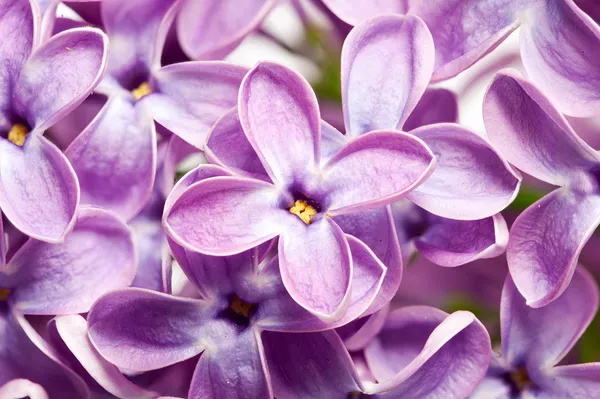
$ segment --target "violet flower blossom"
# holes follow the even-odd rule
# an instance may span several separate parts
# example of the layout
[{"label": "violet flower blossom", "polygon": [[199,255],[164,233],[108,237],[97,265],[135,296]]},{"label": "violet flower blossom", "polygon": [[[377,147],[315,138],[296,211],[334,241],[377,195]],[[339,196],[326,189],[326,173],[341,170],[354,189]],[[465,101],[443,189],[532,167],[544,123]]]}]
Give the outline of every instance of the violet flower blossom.
[{"label": "violet flower blossom", "polygon": [[[343,318],[335,323],[326,323],[299,306],[286,291],[281,278],[278,259],[266,257],[270,248],[270,243],[230,257],[214,257],[190,252],[172,242],[171,250],[196,290],[195,296],[201,299],[180,298],[146,290],[131,288],[107,294],[94,305],[88,316],[90,338],[102,356],[120,368],[135,371],[145,371],[167,366],[201,354],[188,395],[194,398],[209,393],[216,397],[227,396],[266,398],[272,397],[268,367],[265,361],[261,335],[263,330],[294,332],[327,330],[343,324],[361,315],[376,297],[384,277],[386,269],[363,243],[352,237],[348,237],[356,271],[353,276],[353,290],[348,309]],[[174,190],[182,190],[214,175],[228,175],[227,171],[208,164],[190,172]]]},{"label": "violet flower blossom", "polygon": [[513,165],[535,178],[560,187],[533,204],[516,219],[511,229],[507,251],[507,256],[510,273],[521,294],[525,297],[529,306],[538,307],[544,306],[559,297],[568,285],[574,272],[580,252],[600,222],[600,200],[598,194],[598,167],[600,160],[599,154],[577,136],[563,116],[543,94],[517,71],[505,70],[497,74],[487,92],[484,103],[484,120],[491,140]]},{"label": "violet flower blossom", "polygon": [[423,306],[415,306],[395,310],[389,314],[380,330],[363,352],[349,353],[337,334],[333,330],[319,333],[289,334],[274,332],[263,332],[263,339],[274,391],[277,398],[330,398],[334,399],[359,398],[463,398],[470,394],[485,375],[491,351],[489,337],[481,323],[470,312],[460,311],[449,315],[437,309]]},{"label": "violet flower blossom", "polygon": [[356,25],[374,15],[386,13],[414,14],[422,18],[431,30],[436,48],[434,81],[450,78],[465,70],[493,50],[513,31],[520,27],[521,58],[528,75],[564,114],[580,117],[588,117],[600,113],[600,66],[596,56],[600,50],[600,27],[571,0],[385,0],[367,4],[358,0],[322,0],[339,17],[352,25]]},{"label": "violet flower blossom", "polygon": [[73,227],[76,211],[79,201],[79,185],[73,169],[61,151],[43,136],[44,131],[73,110],[94,88],[103,76],[106,65],[107,48],[107,38],[101,31],[94,29],[75,29],[64,32],[43,43],[40,38],[37,2],[25,0],[6,0],[1,4],[0,24],[3,40],[0,53],[4,71],[0,80],[0,133],[0,208],[9,221],[29,236],[50,242],[60,242]]},{"label": "violet flower blossom", "polygon": [[493,358],[486,378],[471,397],[473,399],[496,399],[523,398],[534,399],[551,398],[572,399],[594,398],[600,390],[600,363],[592,363],[556,366],[575,344],[592,320],[598,308],[598,289],[591,275],[580,267],[575,273],[571,284],[560,298],[542,308],[532,308],[527,305],[508,275],[502,292],[501,307],[502,358]]},{"label": "violet flower blossom", "polygon": [[32,383],[37,384],[53,396],[88,397],[82,393],[88,389],[64,364],[63,360],[33,329],[22,315],[62,315],[85,313],[100,296],[112,290],[129,286],[134,277],[136,262],[131,232],[123,222],[110,213],[96,208],[81,207],[73,230],[62,243],[52,244],[30,238],[11,256],[5,269],[0,275],[0,323],[3,327],[0,349],[0,384],[21,385],[13,379],[25,379],[30,381],[22,386],[32,388]]}]

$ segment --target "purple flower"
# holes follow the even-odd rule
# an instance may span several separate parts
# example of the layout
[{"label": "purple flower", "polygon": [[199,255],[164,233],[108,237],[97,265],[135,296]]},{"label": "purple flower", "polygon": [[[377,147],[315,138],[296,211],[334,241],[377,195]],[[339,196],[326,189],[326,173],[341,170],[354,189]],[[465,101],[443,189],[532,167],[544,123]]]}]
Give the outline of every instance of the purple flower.
[{"label": "purple flower", "polygon": [[4,43],[0,48],[0,61],[4,68],[0,82],[0,208],[5,216],[20,230],[32,237],[49,242],[60,242],[73,227],[79,196],[78,182],[71,166],[60,150],[43,136],[44,131],[66,115],[87,97],[101,79],[105,69],[107,40],[103,33],[95,29],[75,29],[64,32],[41,44],[40,38],[37,3],[24,0],[6,0],[0,7],[0,30]]},{"label": "purple flower", "polygon": [[421,306],[398,309],[389,314],[381,330],[374,340],[370,342],[363,353],[355,353],[351,357],[338,335],[331,331],[307,334],[285,334],[274,332],[264,332],[263,338],[275,396],[282,399],[298,397],[344,399],[351,397],[396,398],[461,398],[469,395],[484,376],[488,366],[491,351],[489,337],[486,330],[472,314],[462,311],[449,315],[437,309]]},{"label": "purple flower", "polygon": [[529,306],[537,307],[544,306],[561,295],[568,285],[574,272],[581,250],[600,222],[600,202],[598,182],[600,158],[597,153],[577,136],[563,116],[543,94],[517,71],[505,70],[497,74],[489,89],[484,102],[484,118],[490,138],[511,163],[526,173],[546,182],[560,187],[536,202],[519,216],[512,226],[507,251],[507,257],[511,275],[520,292],[526,299]]},{"label": "purple flower", "polygon": [[157,136],[155,122],[201,149],[209,129],[222,114],[235,105],[239,84],[247,69],[222,62],[187,62],[161,67],[161,57],[166,36],[182,2],[155,0],[135,0],[124,3],[119,0],[106,0],[101,3],[102,20],[111,44],[111,48],[107,74],[97,91],[108,96],[108,100],[94,119],[69,146],[65,152],[79,177],[82,203],[99,206],[112,211],[129,221],[142,210],[152,193],[157,163]]},{"label": "purple flower", "polygon": [[[357,271],[353,277],[353,290],[348,310],[343,319],[335,323],[325,323],[301,307],[289,296],[282,282],[277,258],[265,258],[271,247],[270,243],[230,257],[214,257],[190,252],[172,243],[171,247],[176,259],[196,289],[194,296],[201,299],[180,298],[146,290],[131,288],[107,294],[95,304],[89,314],[89,336],[101,355],[119,368],[134,371],[147,371],[167,366],[201,354],[190,389],[189,397],[198,397],[209,392],[216,397],[234,392],[240,397],[266,398],[272,396],[261,336],[262,331],[318,331],[336,327],[357,317],[367,309],[375,298],[385,274],[385,267],[376,259],[365,245],[350,236],[348,240]],[[204,166],[186,175],[180,189],[217,173],[228,174],[216,166]]]},{"label": "purple flower", "polygon": [[465,70],[494,49],[512,32],[520,27],[521,57],[528,75],[534,83],[538,84],[561,111],[569,115],[581,117],[591,116],[600,113],[600,97],[597,92],[600,85],[600,66],[596,56],[600,51],[600,28],[571,0],[544,0],[540,1],[504,0],[454,0],[412,1],[409,8],[406,0],[387,0],[367,5],[355,5],[359,0],[353,1],[351,5],[342,0],[323,0],[337,16],[354,25],[374,15],[388,13],[409,13],[421,17],[431,30],[436,47],[434,81],[450,78]]},{"label": "purple flower", "polygon": [[327,320],[339,319],[347,307],[352,277],[352,263],[348,243],[342,231],[332,217],[371,209],[391,202],[409,192],[430,174],[436,159],[419,139],[401,132],[376,131],[355,139],[344,146],[324,164],[320,164],[321,126],[316,98],[305,80],[295,73],[277,64],[259,63],[245,78],[240,89],[239,106],[240,121],[246,135],[273,183],[246,177],[219,177],[206,180],[190,187],[165,209],[165,228],[172,239],[191,250],[216,256],[239,253],[279,235],[279,256],[284,284],[294,299],[305,308]]},{"label": "purple flower", "polygon": [[494,358],[491,364],[487,376],[472,397],[474,399],[495,397],[499,399],[519,397],[536,398],[594,398],[600,389],[600,363],[589,363],[578,365],[555,366],[571,349],[592,320],[598,308],[598,289],[592,277],[581,268],[575,272],[571,284],[560,298],[542,308],[537,309],[528,307],[509,276],[506,280],[502,294],[501,307],[502,358]]}]

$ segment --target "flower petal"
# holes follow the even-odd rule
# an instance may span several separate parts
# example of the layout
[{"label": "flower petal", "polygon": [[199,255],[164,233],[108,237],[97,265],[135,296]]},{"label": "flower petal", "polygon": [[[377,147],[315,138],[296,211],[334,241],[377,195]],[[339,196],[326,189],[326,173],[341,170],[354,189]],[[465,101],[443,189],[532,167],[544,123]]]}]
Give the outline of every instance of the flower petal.
[{"label": "flower petal", "polygon": [[458,311],[444,318],[445,313],[434,308],[417,306],[398,309],[390,314],[387,321],[378,337],[364,350],[370,369],[379,382],[367,388],[368,393],[389,392],[390,397],[434,397],[438,396],[465,397],[469,395],[484,377],[488,367],[491,353],[490,338],[484,326],[470,312]]},{"label": "flower petal", "polygon": [[239,177],[215,177],[194,184],[181,194],[168,210],[163,223],[167,233],[175,242],[189,250],[210,255],[222,256],[239,253],[277,236],[283,229],[282,222],[285,218],[294,219],[294,215],[278,207],[277,193],[271,184],[257,180]]},{"label": "flower petal", "polygon": [[600,195],[588,195],[562,188],[547,195],[526,209],[514,222],[511,229],[507,251],[507,258],[510,272],[520,292],[526,298],[528,306],[539,307],[544,306],[559,297],[568,286],[577,264],[578,257],[586,242],[600,223]]},{"label": "flower petal", "polygon": [[339,18],[343,21],[351,25],[357,25],[363,21],[382,14],[406,14],[408,7],[407,0],[377,0],[367,3],[361,0],[323,0],[323,3]]},{"label": "flower petal", "polygon": [[540,87],[553,103],[565,114],[580,117],[590,117],[600,112],[600,96],[597,89],[600,84],[600,67],[594,55],[600,51],[600,27],[595,23],[571,1],[559,1],[541,4],[529,17],[525,19],[520,31],[521,59],[530,79]]},{"label": "flower petal", "polygon": [[249,0],[242,2],[234,0],[212,0],[203,2],[189,1],[185,4],[178,17],[177,26],[178,37],[182,47],[187,55],[193,59],[219,59],[225,56],[241,43],[245,37],[258,27],[268,13],[276,4],[277,0]]},{"label": "flower petal", "polygon": [[7,266],[9,273],[8,278],[13,281],[11,292],[11,303],[24,314],[44,314],[49,315],[79,313],[87,312],[95,300],[108,291],[129,286],[135,275],[136,264],[131,232],[123,222],[110,213],[101,209],[84,207],[80,209],[74,229],[61,244],[51,244],[31,239],[22,246],[12,258]]},{"label": "flower petal", "polygon": [[519,366],[518,362],[525,362],[528,368],[535,369],[547,368],[556,364],[568,353],[591,322],[598,308],[599,300],[598,288],[592,276],[581,267],[574,275],[570,285],[560,297],[551,303],[541,308],[532,308],[526,305],[524,298],[520,295],[510,276],[506,279],[501,301],[502,352],[504,357],[509,364],[515,367]]},{"label": "flower petal", "polygon": [[295,334],[271,332],[263,332],[262,337],[275,397],[282,399],[309,398],[322,398],[343,399],[347,398],[350,392],[361,392],[359,378],[349,354],[340,339],[333,330],[319,333],[299,333]]},{"label": "flower petal", "polygon": [[240,84],[247,70],[246,68],[223,62],[184,62],[167,66],[160,69],[152,74],[151,85],[153,93],[143,98],[142,103],[150,108],[153,116],[156,121],[190,144],[199,149],[203,149],[209,132],[215,122],[220,118],[230,109],[236,105]]},{"label": "flower petal", "polygon": [[415,248],[427,259],[439,265],[449,267],[459,266],[478,259],[496,257],[505,251],[508,241],[509,234],[506,222],[500,213],[491,217],[480,220],[470,221],[453,220],[429,215],[430,224],[425,233],[415,239]]},{"label": "flower petal", "polygon": [[[407,16],[386,15],[374,18],[358,26],[348,36],[342,49],[342,92],[344,107],[345,124],[347,134],[356,136],[370,131],[384,129],[400,129],[418,103],[430,80],[434,62],[433,40],[426,26],[420,18],[411,15]],[[373,4],[367,6],[372,9]]]},{"label": "flower petal", "polygon": [[273,398],[271,389],[264,352],[259,332],[252,328],[248,328],[237,337],[224,340],[215,349],[204,352],[201,356],[194,374],[188,397],[193,398]]},{"label": "flower petal", "polygon": [[541,378],[537,376],[536,382],[548,397],[557,398],[573,399],[584,398],[592,398],[596,396],[600,388],[600,363],[586,363],[575,365],[561,366],[553,368],[549,371]]},{"label": "flower petal", "polygon": [[436,48],[434,80],[444,80],[456,75],[472,65],[495,48],[513,31],[520,25],[518,11],[524,6],[517,1],[480,0],[476,1],[451,0],[431,0],[433,1],[412,2],[410,12],[422,18],[431,31]]},{"label": "flower petal", "polygon": [[493,144],[509,162],[526,173],[539,179],[555,185],[566,185],[574,173],[592,168],[600,159],[596,152],[577,136],[566,120],[547,98],[518,72],[513,70],[503,70],[496,75],[485,97],[483,110],[486,129]]},{"label": "flower petal", "polygon": [[328,198],[328,214],[334,215],[365,210],[388,204],[402,197],[419,185],[432,173],[436,162],[435,156],[421,140],[411,135],[396,131],[375,131],[361,136],[350,142],[331,158],[323,168],[324,182]]},{"label": "flower petal", "polygon": [[56,317],[49,328],[54,328],[59,338],[79,363],[92,378],[103,388],[111,394],[116,396],[131,399],[152,399],[156,397],[156,393],[144,389],[134,384],[130,381],[120,372],[118,368],[107,361],[100,354],[94,347],[88,337],[88,326],[86,321],[81,315],[68,315]]},{"label": "flower petal", "polygon": [[350,287],[353,276],[351,255],[349,245],[341,229],[328,216],[308,225],[300,221],[288,224],[280,237],[278,250],[282,281],[291,297],[301,306],[327,323],[341,319],[349,306],[351,295]]},{"label": "flower petal", "polygon": [[403,126],[403,130],[407,132],[420,127],[440,123],[454,123],[458,121],[458,102],[457,95],[453,92],[449,90],[441,88],[428,88],[421,98]]},{"label": "flower petal", "polygon": [[312,172],[319,162],[320,118],[317,100],[314,93],[306,80],[295,72],[281,65],[269,62],[261,62],[245,76],[240,89],[238,108],[242,127],[250,143],[255,150],[272,181],[286,186]]},{"label": "flower petal", "polygon": [[0,397],[7,398],[18,398],[41,399],[49,399],[48,395],[42,386],[26,379],[14,379],[9,381],[0,387]]},{"label": "flower petal", "polygon": [[30,125],[42,131],[48,128],[79,105],[99,83],[105,73],[107,58],[108,38],[101,30],[90,28],[76,28],[58,34],[52,37],[34,52],[24,65],[14,87],[14,105],[18,114],[26,118]]},{"label": "flower petal", "polygon": [[0,37],[6,38],[0,44],[0,63],[3,69],[0,79],[0,127],[10,129],[10,121],[6,119],[5,115],[12,110],[12,88],[19,75],[22,66],[30,54],[37,38],[39,21],[34,16],[34,10],[39,12],[36,2],[25,0],[5,0],[0,7]]},{"label": "flower petal", "polygon": [[130,288],[107,294],[95,303],[88,316],[88,326],[89,336],[95,347],[105,359],[121,368],[133,371],[145,371],[165,367],[192,357],[202,352],[206,344],[202,339],[206,332],[215,326],[210,321],[213,313],[207,303],[192,299],[180,298],[139,288]]},{"label": "flower petal", "polygon": [[156,172],[156,134],[152,117],[136,106],[120,96],[113,96],[93,121],[71,144],[65,152],[79,178],[82,204],[98,206],[111,211],[127,220],[135,216],[144,206],[151,194]]},{"label": "flower petal", "polygon": [[344,342],[344,344],[349,351],[357,352],[363,350],[374,338],[381,330],[385,322],[389,310],[389,306],[385,306],[380,310],[368,316],[363,317],[341,327],[336,329],[336,332]]},{"label": "flower petal", "polygon": [[439,124],[424,127],[414,130],[413,134],[423,140],[435,155],[437,159],[436,167],[431,176],[408,196],[411,201],[430,212],[443,217],[464,220],[477,220],[491,216],[503,210],[513,201],[519,190],[521,178],[493,148],[489,143],[474,132],[454,124]]},{"label": "flower petal", "polygon": [[57,147],[35,131],[28,135],[23,147],[19,147],[4,139],[0,139],[0,207],[5,216],[21,231],[34,238],[50,242],[60,242],[72,228],[75,221],[75,214],[79,201],[79,187],[76,175],[67,159]]}]

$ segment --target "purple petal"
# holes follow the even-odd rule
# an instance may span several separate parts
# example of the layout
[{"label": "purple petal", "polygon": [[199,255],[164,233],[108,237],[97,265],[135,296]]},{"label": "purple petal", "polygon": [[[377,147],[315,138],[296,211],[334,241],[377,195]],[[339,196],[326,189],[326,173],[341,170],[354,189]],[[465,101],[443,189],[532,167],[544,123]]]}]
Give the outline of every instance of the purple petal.
[{"label": "purple petal", "polygon": [[349,306],[352,275],[352,263],[349,245],[341,229],[328,216],[308,225],[300,221],[288,225],[280,237],[278,250],[282,281],[291,297],[300,305],[316,316],[327,322],[335,321],[341,318]]},{"label": "purple petal", "polygon": [[539,307],[544,306],[559,297],[569,284],[577,263],[581,250],[600,222],[600,197],[579,192],[565,188],[561,188],[554,191],[533,204],[520,215],[512,225],[507,251],[507,258],[510,272],[520,292],[526,298],[528,306]]},{"label": "purple petal", "polygon": [[[434,62],[434,54],[433,41],[427,28],[421,19],[413,16],[401,16],[387,15],[374,18],[356,27],[347,37],[342,52],[342,88],[346,133],[355,136],[374,130],[387,129],[400,129],[418,103],[430,80]],[[372,9],[372,3],[367,6]]]},{"label": "purple petal", "polygon": [[57,147],[35,131],[28,135],[23,147],[19,147],[1,138],[0,145],[0,207],[5,216],[21,231],[34,238],[50,242],[60,242],[72,228],[75,221],[75,214],[79,201],[79,188],[76,175],[67,159]]},{"label": "purple petal", "polygon": [[478,1],[449,0],[432,0],[412,3],[410,12],[422,18],[431,31],[436,48],[434,80],[443,80],[454,76],[466,69],[495,48],[513,31],[519,26],[519,7],[523,8],[522,4],[517,1],[482,0]]},{"label": "purple petal", "polygon": [[327,189],[329,214],[333,215],[365,210],[388,204],[402,197],[419,185],[432,173],[436,162],[435,156],[421,140],[405,133],[394,131],[377,131],[366,134],[351,141],[329,160],[322,171]]},{"label": "purple petal", "polygon": [[98,29],[86,28],[70,29],[52,37],[34,52],[24,65],[14,88],[14,105],[18,113],[27,119],[30,125],[42,131],[48,128],[79,105],[99,83],[103,76],[106,68],[108,40],[107,36]]},{"label": "purple petal", "polygon": [[520,44],[523,64],[531,80],[540,86],[553,103],[564,113],[572,116],[589,117],[600,113],[600,96],[597,89],[600,85],[600,67],[595,56],[600,50],[600,27],[595,23],[571,1],[547,2],[536,8],[535,14],[525,20],[521,28]]},{"label": "purple petal", "polygon": [[562,366],[556,367],[546,372],[544,376],[536,378],[536,382],[547,396],[547,397],[571,399],[586,398],[594,398],[598,393],[600,389],[600,363],[586,363],[586,364]]},{"label": "purple petal", "polygon": [[65,152],[79,178],[82,204],[98,206],[111,211],[127,220],[136,215],[144,206],[150,196],[154,182],[156,166],[156,134],[152,117],[136,106],[120,96],[113,96],[93,121],[71,144]]},{"label": "purple petal", "polygon": [[561,297],[539,309],[528,307],[510,277],[506,279],[502,295],[501,304],[502,350],[503,356],[511,366],[518,367],[520,362],[525,362],[528,368],[534,369],[547,368],[556,364],[568,353],[591,322],[598,308],[598,288],[591,275],[581,267],[574,275],[570,285]]},{"label": "purple petal", "polygon": [[459,266],[478,259],[496,257],[505,251],[508,241],[509,234],[506,222],[500,213],[486,219],[471,221],[462,221],[443,218],[430,215],[429,219],[431,224],[423,234],[415,239],[415,248],[427,259],[439,265],[449,267]]},{"label": "purple petal", "polygon": [[269,177],[258,156],[252,147],[245,134],[241,126],[237,108],[233,108],[228,112],[218,121],[215,124],[207,139],[205,149],[205,155],[210,162],[232,170],[237,174],[248,176],[263,180],[269,181]]},{"label": "purple petal", "polygon": [[207,329],[211,329],[211,309],[204,302],[192,299],[179,298],[143,289],[131,288],[109,293],[96,302],[88,316],[88,326],[90,338],[95,347],[104,358],[118,367],[133,371],[145,371],[161,368],[195,356],[204,350],[206,344],[201,340]]},{"label": "purple petal", "polygon": [[438,123],[454,123],[458,121],[458,104],[457,95],[453,92],[449,90],[441,88],[427,89],[403,126],[403,130],[407,132],[420,127]]},{"label": "purple petal", "polygon": [[336,329],[336,331],[343,340],[346,347],[349,351],[357,352],[363,350],[374,338],[381,330],[385,322],[389,310],[389,306],[385,306],[380,310],[368,316],[363,317],[341,327]]},{"label": "purple petal", "polygon": [[283,228],[281,224],[287,219],[295,219],[294,215],[277,207],[278,198],[274,187],[270,184],[257,180],[238,177],[216,177],[193,184],[165,211],[164,226],[168,235],[176,242],[187,249],[209,255],[221,256],[239,253],[277,236]]},{"label": "purple petal", "polygon": [[439,124],[419,128],[411,133],[423,140],[435,155],[437,160],[436,168],[428,179],[407,197],[416,204],[434,214],[449,218],[464,220],[477,220],[491,216],[503,210],[513,201],[519,190],[521,178],[491,146],[488,142],[475,133],[456,124]]},{"label": "purple petal", "polygon": [[369,314],[378,311],[388,304],[392,298],[396,295],[402,278],[403,270],[402,256],[393,218],[391,210],[389,206],[384,208],[378,208],[364,212],[337,216],[334,219],[346,234],[350,234],[362,241],[368,246],[387,268],[387,272],[382,285],[378,296],[374,301],[366,313]]},{"label": "purple petal", "polygon": [[323,2],[335,15],[343,21],[351,25],[357,25],[363,21],[382,14],[406,14],[408,7],[408,0],[377,0],[366,3],[362,0],[323,0]]},{"label": "purple petal", "polygon": [[10,301],[24,314],[45,314],[49,315],[87,312],[95,300],[108,291],[129,286],[135,274],[135,255],[130,231],[124,223],[113,215],[100,209],[84,207],[80,209],[74,229],[61,244],[51,244],[31,239],[20,248],[7,265],[9,273],[8,278],[13,281]]},{"label": "purple petal", "polygon": [[20,0],[5,0],[0,7],[0,37],[6,38],[0,44],[0,61],[3,71],[0,77],[0,126],[9,128],[10,121],[6,119],[5,115],[12,111],[12,92],[11,88],[17,79],[23,65],[30,54],[37,38],[39,20],[34,17],[34,13],[39,13],[36,1]]},{"label": "purple petal", "polygon": [[143,98],[143,103],[151,109],[152,115],[156,121],[198,149],[203,149],[209,132],[214,123],[230,109],[236,105],[240,83],[248,69],[224,62],[186,62],[166,66],[153,73],[150,84],[154,93]]},{"label": "purple petal", "polygon": [[224,57],[240,44],[245,37],[258,27],[268,13],[276,4],[277,0],[248,0],[241,2],[234,0],[211,0],[207,1],[188,1],[182,9],[177,22],[178,37],[185,52],[191,59],[218,59]]},{"label": "purple petal", "polygon": [[316,398],[347,399],[350,392],[361,392],[359,379],[349,354],[337,334],[333,330],[320,333],[299,333],[295,334],[270,332],[263,332],[263,342],[275,396],[279,399]]},{"label": "purple petal", "polygon": [[489,137],[494,145],[510,163],[526,173],[546,182],[556,185],[566,185],[574,174],[584,169],[588,170],[595,166],[600,160],[596,152],[577,136],[566,120],[547,98],[518,72],[513,70],[504,70],[496,75],[486,95],[484,102],[484,120]]},{"label": "purple petal", "polygon": [[[0,385],[14,378],[20,378],[28,380],[42,387],[50,398],[60,398],[64,397],[75,398],[89,398],[89,391],[84,381],[61,361],[58,354],[35,330],[22,315],[14,309],[7,310],[6,304],[0,304],[0,324],[2,328],[2,342],[0,364]],[[16,384],[22,388],[30,388],[34,392],[38,392],[39,388],[30,386],[26,387],[21,384]],[[21,397],[13,391],[9,391],[11,395],[7,398]]]},{"label": "purple petal", "polygon": [[0,387],[0,397],[9,399],[12,398],[47,399],[49,399],[48,395],[42,386],[26,379],[14,379],[9,381]]},{"label": "purple petal", "polygon": [[146,75],[155,66],[160,66],[160,60],[164,38],[176,10],[172,5],[178,2],[174,0],[130,0],[125,3],[119,0],[103,0],[101,6],[101,14],[105,29],[110,38],[111,48],[108,73],[126,87],[134,86],[141,83],[131,81],[132,77],[137,78],[141,75]]},{"label": "purple petal", "polygon": [[238,110],[242,127],[270,177],[276,183],[287,185],[313,171],[319,162],[320,116],[316,96],[306,80],[294,71],[280,65],[268,62],[261,62],[246,75],[240,89]]},{"label": "purple petal", "polygon": [[441,397],[445,395],[452,397],[466,397],[472,392],[485,375],[489,364],[491,351],[489,335],[481,323],[470,312],[460,311],[446,317],[444,313],[434,308],[422,307],[406,307],[392,312],[378,337],[364,350],[369,367],[379,382],[368,390],[372,393],[389,392],[395,397]]},{"label": "purple petal", "polygon": [[94,347],[88,337],[87,321],[80,315],[69,315],[67,316],[59,316],[52,320],[53,327],[64,344],[89,375],[104,389],[115,396],[133,399],[148,399],[155,398],[156,394],[152,392],[141,388],[131,382],[120,372],[118,368],[107,361],[102,357]]},{"label": "purple petal", "polygon": [[200,359],[192,380],[189,394],[189,398],[224,398],[228,399],[241,398],[273,398],[271,389],[264,352],[259,332],[252,328],[248,328],[235,338],[230,338],[221,343],[213,350],[204,352]]},{"label": "purple petal", "polygon": [[153,220],[144,216],[140,216],[130,221],[129,226],[132,231],[135,245],[138,264],[136,276],[131,285],[133,287],[146,288],[156,291],[170,293],[171,273],[170,269],[172,260],[170,257],[165,235],[161,225],[160,219]]}]

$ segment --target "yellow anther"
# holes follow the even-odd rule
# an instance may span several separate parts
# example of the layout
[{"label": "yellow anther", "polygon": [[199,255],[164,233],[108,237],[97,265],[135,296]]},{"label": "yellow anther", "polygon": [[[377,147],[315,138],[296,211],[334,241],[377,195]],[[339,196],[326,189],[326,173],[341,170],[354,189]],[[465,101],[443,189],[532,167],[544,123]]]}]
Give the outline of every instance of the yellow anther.
[{"label": "yellow anther", "polygon": [[231,302],[230,308],[237,314],[245,317],[248,318],[251,311],[255,306],[255,305],[245,302],[235,295],[233,295]]},{"label": "yellow anther", "polygon": [[525,368],[526,367],[520,367],[518,370],[510,374],[510,378],[517,388],[521,391],[527,388],[531,385],[531,381]]},{"label": "yellow anther", "polygon": [[17,123],[11,129],[8,134],[8,140],[15,144],[15,145],[22,146],[24,145],[26,137],[29,132],[29,130],[25,125]]},{"label": "yellow anther", "polygon": [[5,301],[7,300],[10,293],[10,290],[6,289],[0,289],[0,301]]},{"label": "yellow anther", "polygon": [[309,205],[306,201],[302,200],[296,200],[294,205],[288,210],[292,213],[298,216],[301,220],[307,224],[310,224],[313,216],[317,214],[317,210],[313,206]]},{"label": "yellow anther", "polygon": [[136,101],[139,100],[145,96],[152,93],[152,90],[149,84],[150,83],[145,82],[141,84],[135,89],[131,91]]}]

